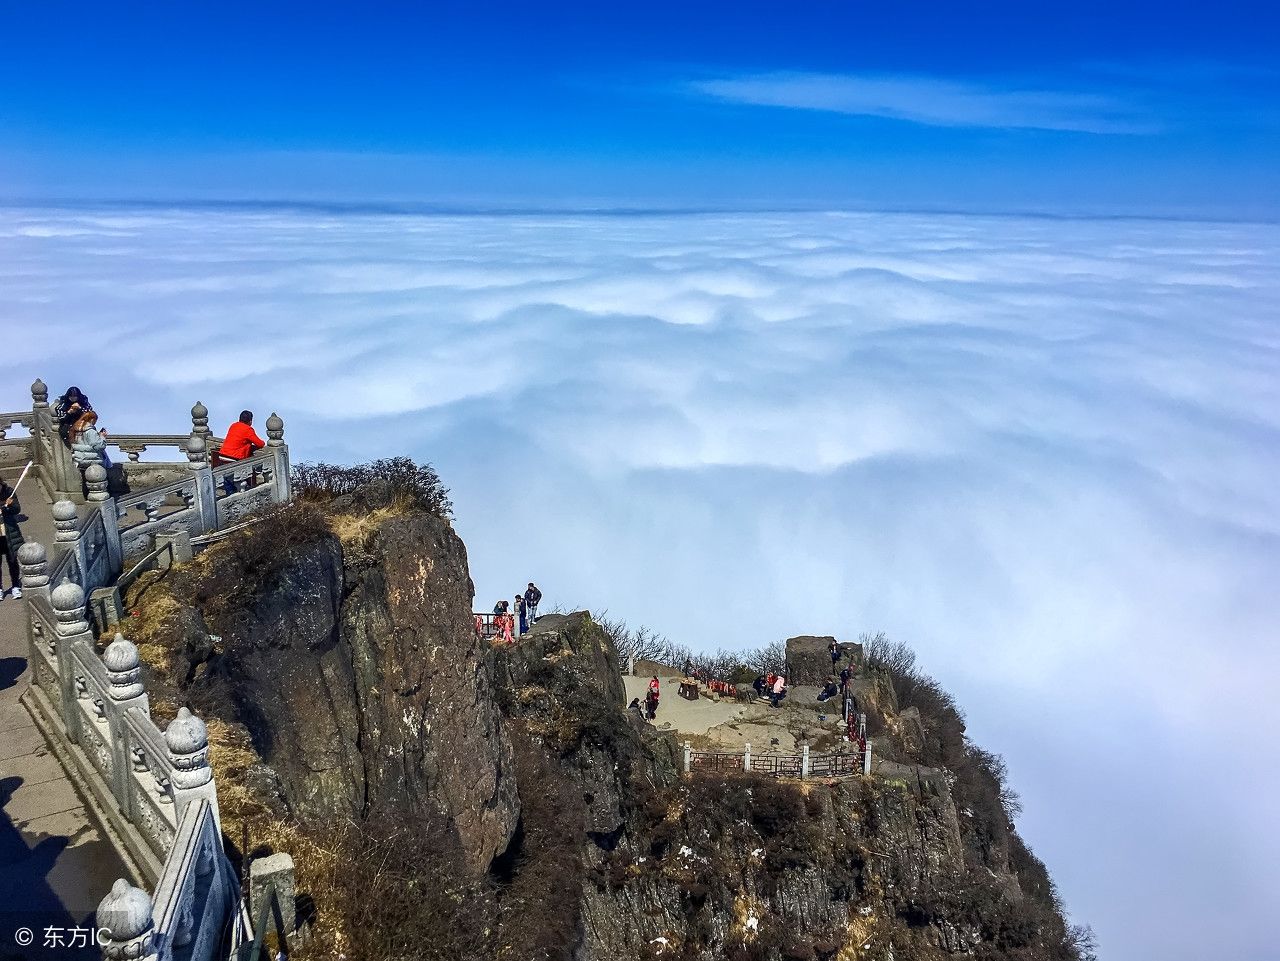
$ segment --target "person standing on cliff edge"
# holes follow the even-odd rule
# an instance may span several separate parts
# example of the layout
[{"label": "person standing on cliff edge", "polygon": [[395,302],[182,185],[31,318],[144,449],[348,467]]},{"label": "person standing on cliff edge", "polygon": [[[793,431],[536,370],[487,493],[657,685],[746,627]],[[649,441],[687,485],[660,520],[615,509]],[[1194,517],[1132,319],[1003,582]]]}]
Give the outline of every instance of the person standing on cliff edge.
[{"label": "person standing on cliff edge", "polygon": [[536,619],[538,606],[542,598],[542,593],[533,582],[529,582],[524,597],[526,612],[529,623],[532,623]]},{"label": "person standing on cliff edge", "polygon": [[514,599],[515,610],[518,620],[518,633],[522,635],[528,632],[529,625],[527,615],[527,604],[523,596],[517,594]]}]

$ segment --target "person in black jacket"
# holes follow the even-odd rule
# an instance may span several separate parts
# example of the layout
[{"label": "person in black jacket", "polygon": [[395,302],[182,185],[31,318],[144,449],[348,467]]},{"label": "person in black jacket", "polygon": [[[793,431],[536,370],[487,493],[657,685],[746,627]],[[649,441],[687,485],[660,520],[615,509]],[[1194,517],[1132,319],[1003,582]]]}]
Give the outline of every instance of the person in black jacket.
[{"label": "person in black jacket", "polygon": [[[22,595],[17,554],[24,541],[18,522],[21,508],[14,490],[5,482],[0,479],[0,513],[3,517],[3,532],[0,538],[0,548],[3,552],[11,583],[9,596],[19,599]],[[0,600],[4,597],[3,581],[0,579]]]},{"label": "person in black jacket", "polygon": [[93,411],[93,408],[86,395],[77,386],[71,386],[52,406],[52,415],[57,420],[59,433],[64,443],[70,446],[72,440],[69,436],[71,429],[85,413]]},{"label": "person in black jacket", "polygon": [[531,625],[537,616],[537,608],[542,598],[542,592],[537,588],[533,582],[529,582],[524,597],[528,621]]}]

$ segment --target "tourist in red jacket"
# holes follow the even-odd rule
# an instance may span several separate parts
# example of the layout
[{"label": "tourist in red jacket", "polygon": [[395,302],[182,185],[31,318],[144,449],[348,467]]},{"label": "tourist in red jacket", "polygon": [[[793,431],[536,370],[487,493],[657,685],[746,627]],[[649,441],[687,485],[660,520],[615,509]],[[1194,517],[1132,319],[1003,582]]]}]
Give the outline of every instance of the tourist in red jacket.
[{"label": "tourist in red jacket", "polygon": [[257,450],[265,448],[266,444],[256,433],[252,427],[253,415],[251,411],[245,410],[240,413],[239,420],[228,428],[225,438],[218,452],[221,458],[238,461],[249,457]]}]

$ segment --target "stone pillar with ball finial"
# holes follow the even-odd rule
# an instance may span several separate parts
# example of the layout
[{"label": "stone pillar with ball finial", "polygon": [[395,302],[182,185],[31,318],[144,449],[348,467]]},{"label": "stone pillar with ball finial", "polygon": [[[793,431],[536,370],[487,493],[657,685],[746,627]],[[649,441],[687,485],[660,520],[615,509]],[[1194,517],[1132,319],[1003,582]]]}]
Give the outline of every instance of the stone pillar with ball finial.
[{"label": "stone pillar with ball finial", "polygon": [[288,448],[283,439],[284,423],[277,413],[272,412],[265,422],[268,437],[267,446],[273,457],[274,500],[279,503],[288,503],[291,499],[291,480]]},{"label": "stone pillar with ball finial", "polygon": [[158,961],[159,955],[156,950],[152,899],[148,894],[122,878],[116,881],[110,892],[98,905],[94,926],[99,932],[98,939],[104,961]]},{"label": "stone pillar with ball finial", "polygon": [[216,530],[218,526],[216,496],[206,439],[203,434],[193,431],[186,444],[186,452],[191,470],[195,479],[195,492],[194,505],[198,511],[200,531],[205,532]]},{"label": "stone pillar with ball finial", "polygon": [[73,648],[82,641],[92,650],[93,638],[86,615],[84,590],[78,585],[70,580],[53,587],[51,601],[56,620],[55,655],[59,678],[61,702],[57,707],[60,711],[68,739],[74,742],[79,742],[81,714],[77,705]]},{"label": "stone pillar with ball finial", "polygon": [[113,780],[112,789],[121,808],[132,819],[137,812],[131,810],[133,799],[129,781],[132,768],[132,746],[125,714],[134,707],[149,717],[149,702],[142,683],[140,657],[135,645],[118,632],[101,656],[108,683],[108,696],[104,702],[105,714],[112,737],[113,762],[112,766]]},{"label": "stone pillar with ball finial", "polygon": [[205,441],[207,448],[211,450],[212,432],[209,426],[209,410],[199,399],[191,409],[192,433],[201,435]]},{"label": "stone pillar with ball finial", "polygon": [[87,561],[85,545],[83,540],[78,509],[72,501],[64,498],[57,501],[52,505],[51,511],[54,521],[55,533],[54,538],[56,547],[60,554],[70,553],[74,555],[74,579],[79,580],[84,576]]},{"label": "stone pillar with ball finial", "polygon": [[184,706],[165,730],[164,739],[173,769],[171,781],[176,817],[181,821],[185,807],[195,799],[203,798],[208,800],[215,824],[221,830],[216,790],[209,758],[208,732],[205,724]]}]

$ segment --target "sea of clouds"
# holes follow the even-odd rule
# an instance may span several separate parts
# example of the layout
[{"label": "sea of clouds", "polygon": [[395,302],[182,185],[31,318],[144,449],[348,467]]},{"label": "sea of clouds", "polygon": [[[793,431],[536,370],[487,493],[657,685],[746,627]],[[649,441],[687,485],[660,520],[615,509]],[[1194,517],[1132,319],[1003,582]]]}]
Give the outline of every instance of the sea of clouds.
[{"label": "sea of clouds", "polygon": [[1005,755],[1026,808],[1019,825],[1049,866],[1075,916],[1098,929],[1105,959],[1275,958],[1263,920],[1280,901],[1277,756],[1280,598],[1280,228],[1272,225],[866,213],[486,216],[259,209],[0,209],[0,317],[6,409],[21,409],[37,373],[56,391],[78,383],[116,431],[180,431],[195,399],[207,403],[219,432],[244,407],[283,415],[294,459],[356,460],[403,453],[435,463],[452,490],[482,609],[536,578],[552,603],[604,609],[701,647],[751,645],[797,633],[884,631],[907,642],[966,710],[975,741]]}]

